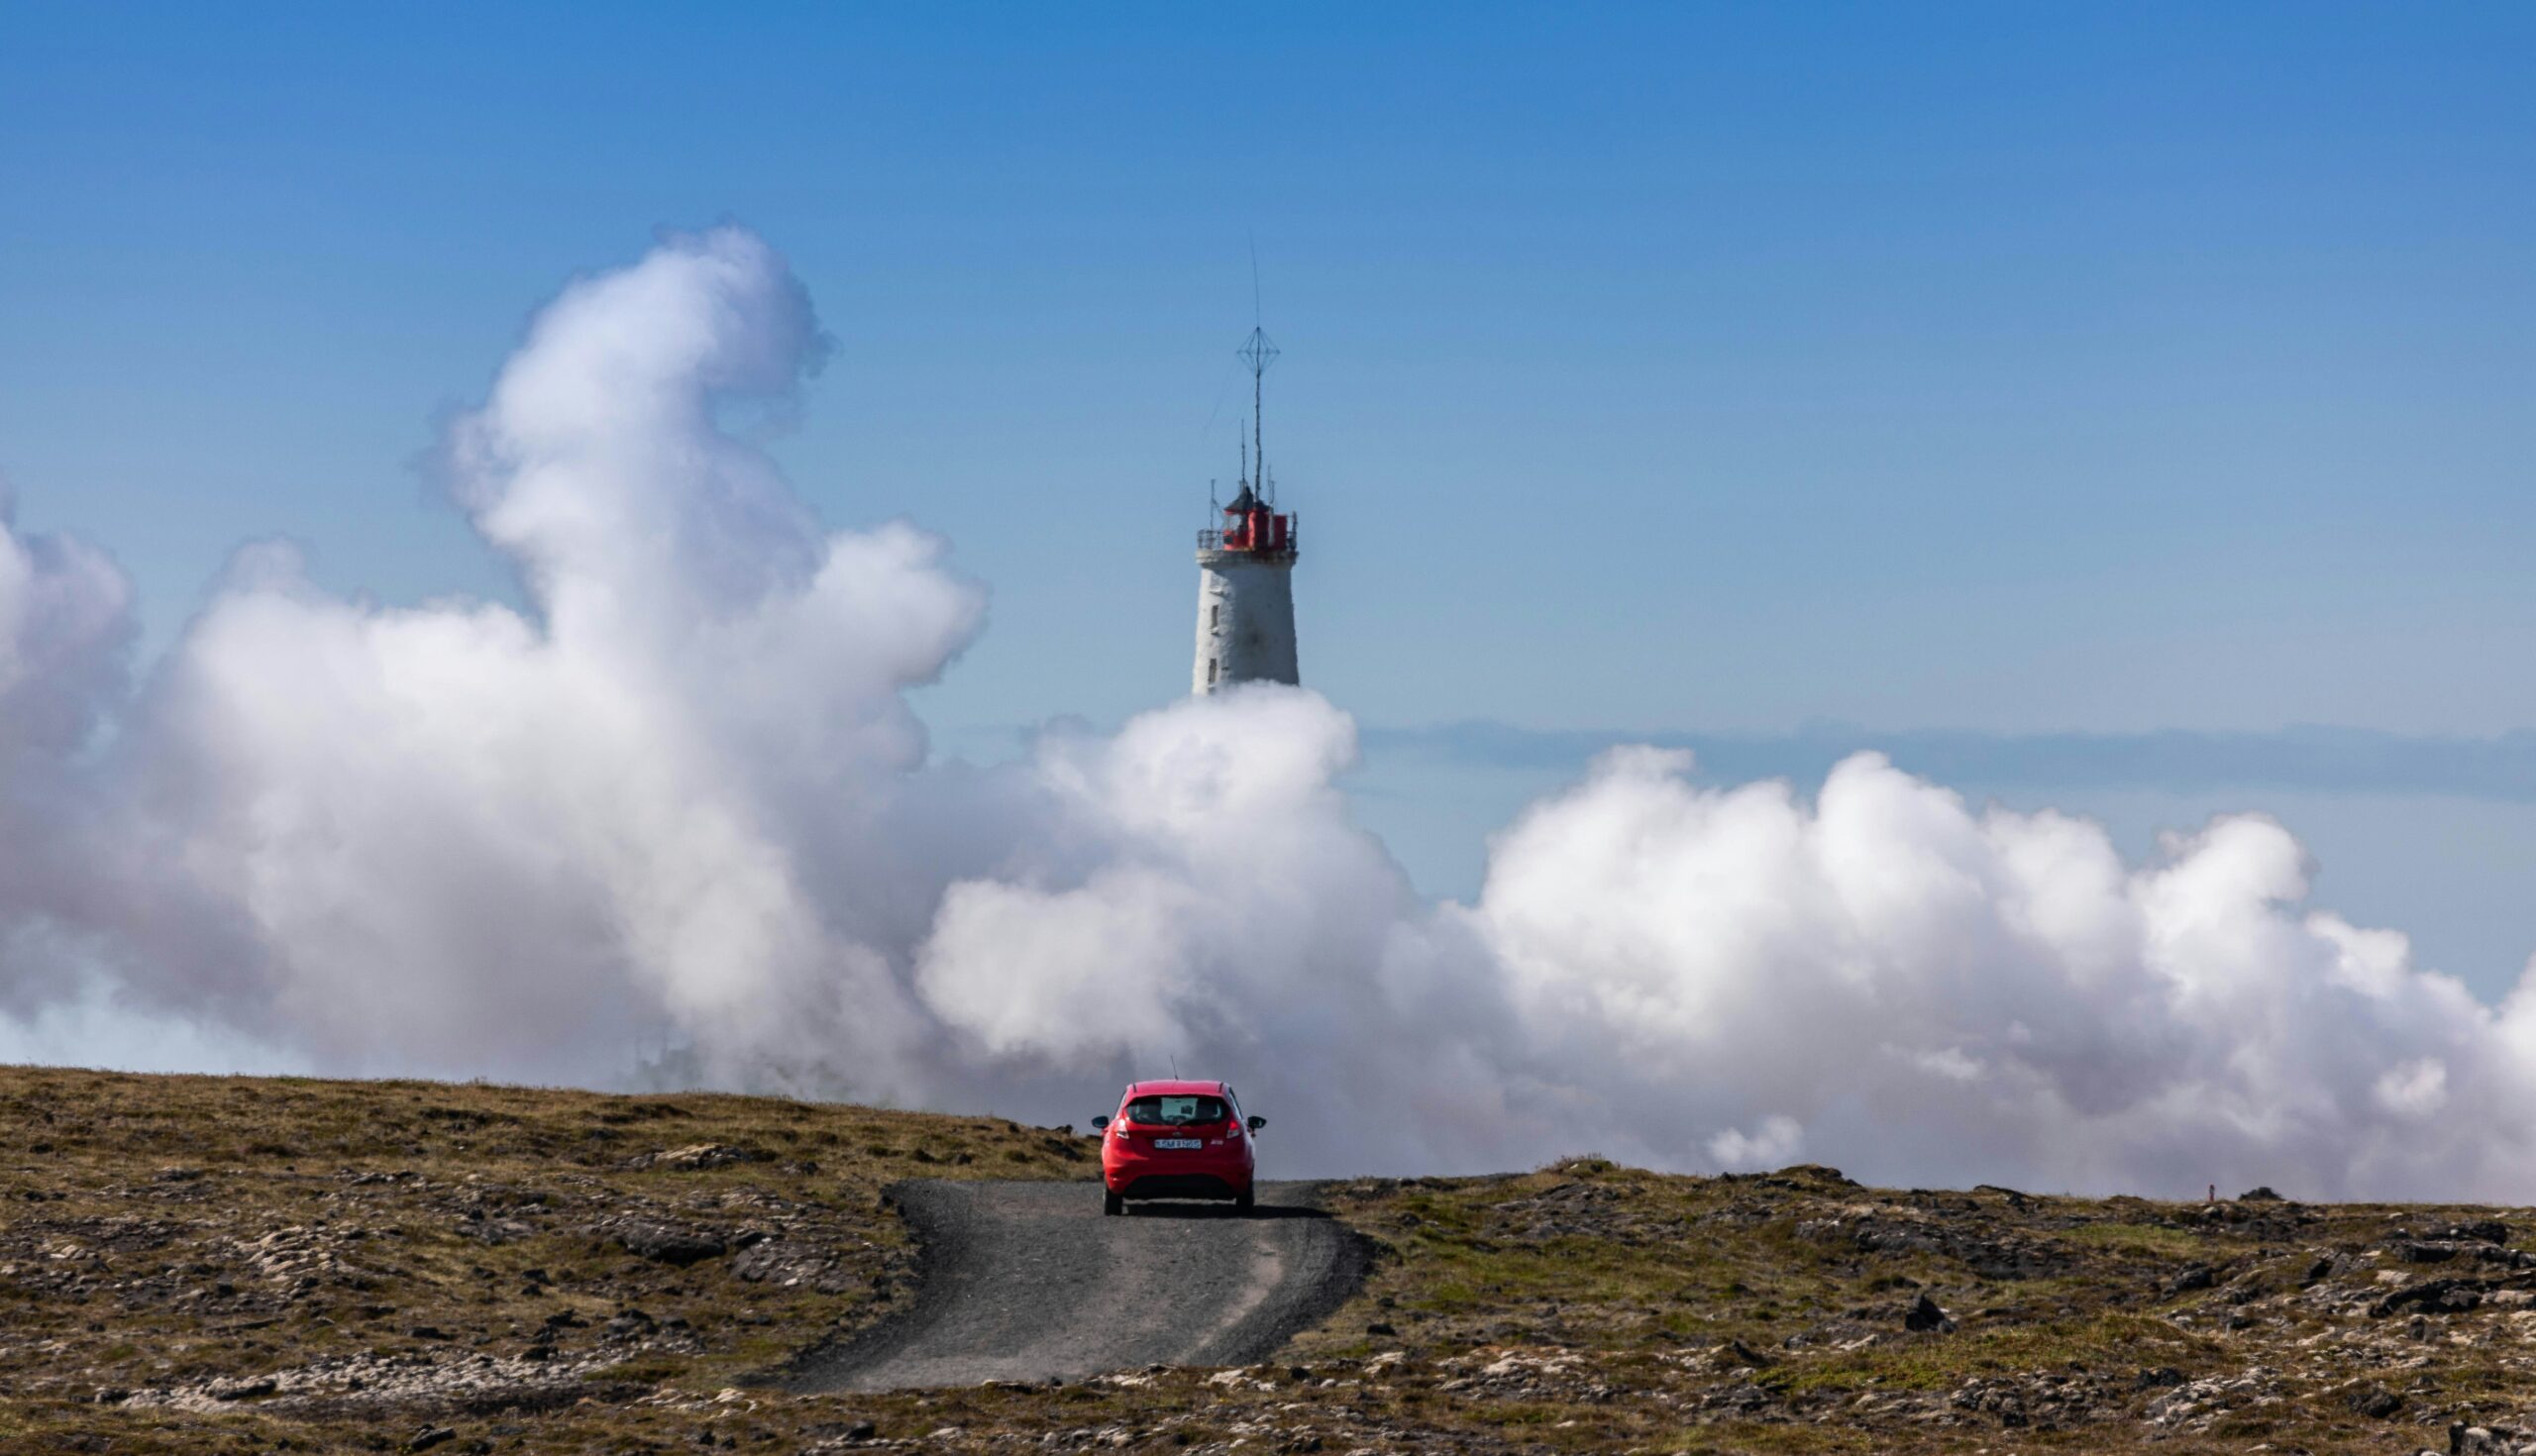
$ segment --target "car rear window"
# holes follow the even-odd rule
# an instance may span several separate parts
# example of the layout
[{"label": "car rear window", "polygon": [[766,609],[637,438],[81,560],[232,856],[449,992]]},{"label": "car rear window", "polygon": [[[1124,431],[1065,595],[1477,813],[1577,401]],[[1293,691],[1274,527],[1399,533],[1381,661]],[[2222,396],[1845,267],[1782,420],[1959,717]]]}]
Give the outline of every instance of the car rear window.
[{"label": "car rear window", "polygon": [[1133,1098],[1126,1103],[1120,1115],[1127,1122],[1152,1125],[1202,1125],[1223,1121],[1229,1114],[1222,1098],[1212,1095],[1157,1095]]}]

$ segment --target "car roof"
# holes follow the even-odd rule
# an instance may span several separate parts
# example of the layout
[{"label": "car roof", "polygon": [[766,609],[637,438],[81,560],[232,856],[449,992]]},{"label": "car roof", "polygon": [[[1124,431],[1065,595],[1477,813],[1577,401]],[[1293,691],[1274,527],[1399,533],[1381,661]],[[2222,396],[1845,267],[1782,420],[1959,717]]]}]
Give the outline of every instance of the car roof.
[{"label": "car roof", "polygon": [[1217,1081],[1172,1080],[1157,1080],[1129,1083],[1123,1094],[1129,1098],[1146,1095],[1176,1095],[1199,1094],[1223,1095],[1226,1091],[1225,1085]]}]

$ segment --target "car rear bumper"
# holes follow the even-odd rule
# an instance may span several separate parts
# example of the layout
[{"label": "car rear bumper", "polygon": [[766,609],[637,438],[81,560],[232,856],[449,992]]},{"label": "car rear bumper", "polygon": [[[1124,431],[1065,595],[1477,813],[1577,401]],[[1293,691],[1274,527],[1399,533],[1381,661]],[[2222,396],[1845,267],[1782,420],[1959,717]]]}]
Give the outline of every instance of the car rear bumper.
[{"label": "car rear bumper", "polygon": [[1239,1173],[1175,1172],[1142,1174],[1110,1182],[1110,1190],[1128,1199],[1187,1199],[1235,1200],[1250,1185],[1249,1176]]},{"label": "car rear bumper", "polygon": [[1245,1149],[1237,1146],[1153,1154],[1139,1153],[1123,1155],[1113,1147],[1104,1158],[1104,1181],[1107,1192],[1130,1198],[1158,1197],[1234,1198],[1251,1187],[1253,1171]]}]

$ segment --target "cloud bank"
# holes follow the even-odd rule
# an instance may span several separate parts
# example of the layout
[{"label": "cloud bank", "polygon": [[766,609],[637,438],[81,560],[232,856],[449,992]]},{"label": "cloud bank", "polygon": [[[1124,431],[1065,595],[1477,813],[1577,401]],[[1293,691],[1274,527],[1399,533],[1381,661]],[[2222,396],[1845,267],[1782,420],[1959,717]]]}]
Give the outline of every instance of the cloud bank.
[{"label": "cloud bank", "polygon": [[1311,691],[1263,686],[1155,709],[1110,737],[1052,732],[1025,763],[988,770],[934,762],[904,693],[946,672],[983,626],[985,598],[915,527],[828,533],[725,416],[787,401],[825,346],[805,290],[762,239],[729,229],[667,242],[634,265],[568,286],[444,444],[456,499],[526,584],[527,609],[464,601],[390,610],[327,595],[281,546],[249,547],[168,655],[134,684],[130,586],[97,549],[0,527],[0,1019],[49,1052],[103,1013],[334,1072],[415,1072],[614,1085],[634,1075],[633,1048],[668,1040],[701,1083],[1078,1120],[1167,1064],[1228,1076],[1270,1116],[1279,1172],[1454,1171],[1527,1164],[1588,1148],[1668,1168],[1752,1168],[1820,1158],[1868,1178],[2177,1193],[2263,1182],[2299,1194],[2536,1197],[2536,989],[2491,1006],[2410,962],[2404,937],[2308,908],[2306,857],[2283,828],[2256,815],[2219,820],[2132,866],[2085,820],[1986,810],[1864,752],[1841,761],[1810,800],[1782,781],[1711,785],[1679,750],[1619,748],[1499,833],[1473,903],[1423,901],[1333,784],[1357,751],[1353,721]]},{"label": "cloud bank", "polygon": [[1876,751],[1933,780],[2060,790],[2146,787],[2166,791],[2257,790],[2429,795],[2509,803],[2536,802],[2536,730],[2519,729],[2483,739],[2411,735],[2362,729],[2304,726],[2274,732],[1995,733],[1949,729],[1882,731],[1826,723],[1783,734],[1670,732],[1635,735],[1608,731],[1540,730],[1489,720],[1427,726],[1367,728],[1368,747],[1403,750],[1450,762],[1520,770],[1567,771],[1607,748],[1635,744],[1689,750],[1709,774],[1730,778],[1782,777],[1818,780],[1831,765],[1861,751]]}]

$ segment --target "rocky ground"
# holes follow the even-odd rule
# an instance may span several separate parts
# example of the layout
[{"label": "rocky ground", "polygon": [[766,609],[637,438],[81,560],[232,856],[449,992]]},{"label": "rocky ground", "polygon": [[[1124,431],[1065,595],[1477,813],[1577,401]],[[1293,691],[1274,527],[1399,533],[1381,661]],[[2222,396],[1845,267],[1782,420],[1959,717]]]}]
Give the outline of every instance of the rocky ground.
[{"label": "rocky ground", "polygon": [[623,1097],[482,1087],[162,1078],[5,1068],[0,1083],[0,1453],[79,1451],[2536,1451],[2536,1217],[2517,1209],[2295,1203],[2258,1192],[2208,1204],[1862,1188],[1819,1167],[1744,1178],[1665,1178],[1587,1158],[1497,1180],[1353,1181],[1323,1190],[1326,1205],[1376,1243],[1373,1273],[1356,1300],[1264,1364],[1235,1370],[1144,1368],[1071,1382],[850,1396],[788,1396],[764,1382],[797,1354],[904,1306],[915,1264],[886,1189],[906,1177],[1086,1178],[1090,1139],[1007,1122],[717,1096]]},{"label": "rocky ground", "polygon": [[2262,1190],[2205,1204],[2045,1197],[1993,1187],[1965,1193],[1864,1189],[1821,1167],[1742,1178],[1668,1179],[1588,1159],[1502,1182],[1360,1182],[1335,1193],[1335,1207],[1391,1250],[1360,1302],[1289,1353],[1401,1351],[1400,1369],[1427,1372],[1426,1423],[1474,1448],[1534,1444],[1700,1451],[1788,1450],[2536,1451],[2536,1256],[2520,1246],[2531,1227],[2522,1211],[2457,1207],[2296,1204]]},{"label": "rocky ground", "polygon": [[992,1118],[955,1118],[723,1096],[623,1097],[474,1086],[124,1076],[0,1068],[0,1451],[390,1450],[448,1444],[455,1449],[609,1450],[693,1440],[681,1390],[717,1391],[883,1314],[912,1287],[913,1253],[884,1188],[905,1176],[1081,1178],[1093,1164],[1089,1140]]}]

